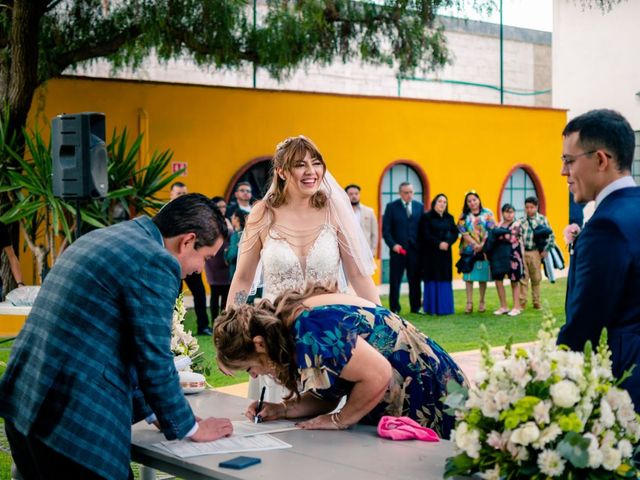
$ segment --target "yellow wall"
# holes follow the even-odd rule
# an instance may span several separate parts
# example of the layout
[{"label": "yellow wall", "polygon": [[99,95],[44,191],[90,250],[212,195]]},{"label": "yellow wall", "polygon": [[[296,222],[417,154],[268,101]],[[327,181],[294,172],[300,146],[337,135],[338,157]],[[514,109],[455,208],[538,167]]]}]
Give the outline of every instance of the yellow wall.
[{"label": "yellow wall", "polygon": [[148,125],[147,139],[150,150],[173,149],[175,161],[188,161],[188,175],[183,178],[190,190],[212,195],[225,193],[231,179],[244,164],[258,157],[271,155],[277,143],[287,136],[301,134],[308,136],[318,145],[337,180],[343,184],[355,182],[362,186],[362,202],[378,209],[378,186],[384,170],[392,162],[405,158],[419,164],[426,174],[431,196],[441,191],[449,195],[451,212],[456,216],[461,210],[464,193],[473,188],[480,194],[484,205],[496,212],[501,193],[500,188],[513,167],[518,164],[529,165],[540,179],[547,206],[546,212],[557,235],[566,224],[568,217],[567,183],[560,177],[561,132],[566,120],[566,111],[558,110],[389,98],[358,97],[294,92],[65,78],[49,82],[35,97],[31,119],[46,124],[57,114],[85,111],[105,112],[107,119],[107,132],[127,126],[132,133],[138,133],[140,125]]}]

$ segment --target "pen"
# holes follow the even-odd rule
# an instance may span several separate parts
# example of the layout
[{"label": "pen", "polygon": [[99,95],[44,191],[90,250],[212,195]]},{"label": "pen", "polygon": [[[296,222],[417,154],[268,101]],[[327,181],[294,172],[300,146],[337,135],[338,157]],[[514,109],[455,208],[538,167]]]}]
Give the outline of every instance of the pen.
[{"label": "pen", "polygon": [[[259,400],[257,408],[256,413],[258,413],[262,410],[264,401],[264,398],[266,390],[266,386],[263,386],[261,391],[260,400]],[[255,415],[254,418],[254,423],[261,423],[263,418],[259,415]]]}]

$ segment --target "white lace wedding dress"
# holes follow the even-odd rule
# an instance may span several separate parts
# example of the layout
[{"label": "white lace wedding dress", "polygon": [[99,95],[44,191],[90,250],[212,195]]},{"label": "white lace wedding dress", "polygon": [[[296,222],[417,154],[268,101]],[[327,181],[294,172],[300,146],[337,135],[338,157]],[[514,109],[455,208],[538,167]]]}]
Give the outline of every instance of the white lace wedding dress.
[{"label": "white lace wedding dress", "polygon": [[[280,294],[288,289],[304,287],[307,282],[319,281],[323,282],[338,281],[340,273],[340,253],[337,235],[332,225],[325,223],[320,229],[305,257],[301,258],[296,254],[287,240],[271,233],[267,236],[261,253],[263,284],[263,297],[273,300]],[[259,399],[262,387],[266,385],[265,401],[278,402],[289,392],[268,376],[262,376],[257,379],[251,379],[249,386],[249,398]]]}]

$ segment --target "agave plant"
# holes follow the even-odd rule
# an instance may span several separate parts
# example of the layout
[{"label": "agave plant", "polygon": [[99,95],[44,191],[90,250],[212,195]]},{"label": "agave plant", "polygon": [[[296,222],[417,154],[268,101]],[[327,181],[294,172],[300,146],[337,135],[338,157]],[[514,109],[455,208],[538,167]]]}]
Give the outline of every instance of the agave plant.
[{"label": "agave plant", "polygon": [[119,135],[115,129],[107,148],[109,157],[108,170],[110,191],[105,198],[72,203],[53,195],[51,145],[46,143],[38,130],[24,133],[26,147],[24,157],[15,152],[7,142],[0,147],[15,162],[16,168],[6,168],[1,177],[0,193],[6,193],[10,202],[10,207],[0,218],[5,223],[19,221],[25,240],[36,260],[38,272],[42,275],[48,267],[48,257],[53,265],[61,252],[74,239],[74,231],[81,226],[76,225],[78,208],[83,230],[103,227],[122,220],[124,216],[113,214],[117,211],[124,212],[125,219],[141,214],[152,214],[166,202],[157,194],[181,173],[165,174],[172,155],[170,151],[154,152],[147,164],[139,166],[137,161],[142,140],[140,134],[129,147],[127,129]]},{"label": "agave plant", "polygon": [[149,161],[145,165],[139,166],[138,158],[143,137],[139,134],[130,145],[126,127],[119,135],[115,129],[107,146],[109,161],[108,167],[109,185],[109,194],[103,199],[94,201],[86,207],[87,214],[91,214],[94,221],[109,225],[121,220],[143,214],[151,215],[165,204],[167,199],[159,198],[158,193],[170,184],[182,171],[176,172],[169,175],[165,173],[173,155],[170,150],[153,153]]}]

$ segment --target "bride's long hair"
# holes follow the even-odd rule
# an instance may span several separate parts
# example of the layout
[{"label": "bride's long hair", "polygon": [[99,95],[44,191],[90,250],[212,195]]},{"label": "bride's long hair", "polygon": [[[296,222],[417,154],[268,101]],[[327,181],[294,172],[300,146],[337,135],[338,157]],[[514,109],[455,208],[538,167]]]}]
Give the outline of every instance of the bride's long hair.
[{"label": "bride's long hair", "polygon": [[[287,203],[287,188],[286,179],[278,175],[278,169],[288,172],[292,171],[296,163],[304,159],[307,153],[313,158],[318,160],[322,163],[323,171],[323,177],[326,172],[327,168],[322,155],[314,143],[309,139],[302,135],[293,137],[289,137],[277,145],[272,161],[271,174],[272,172],[272,182],[270,187],[264,200],[265,205],[268,210],[277,208]],[[310,199],[311,206],[318,209],[326,207],[327,202],[327,196],[325,192],[319,189]]]}]

